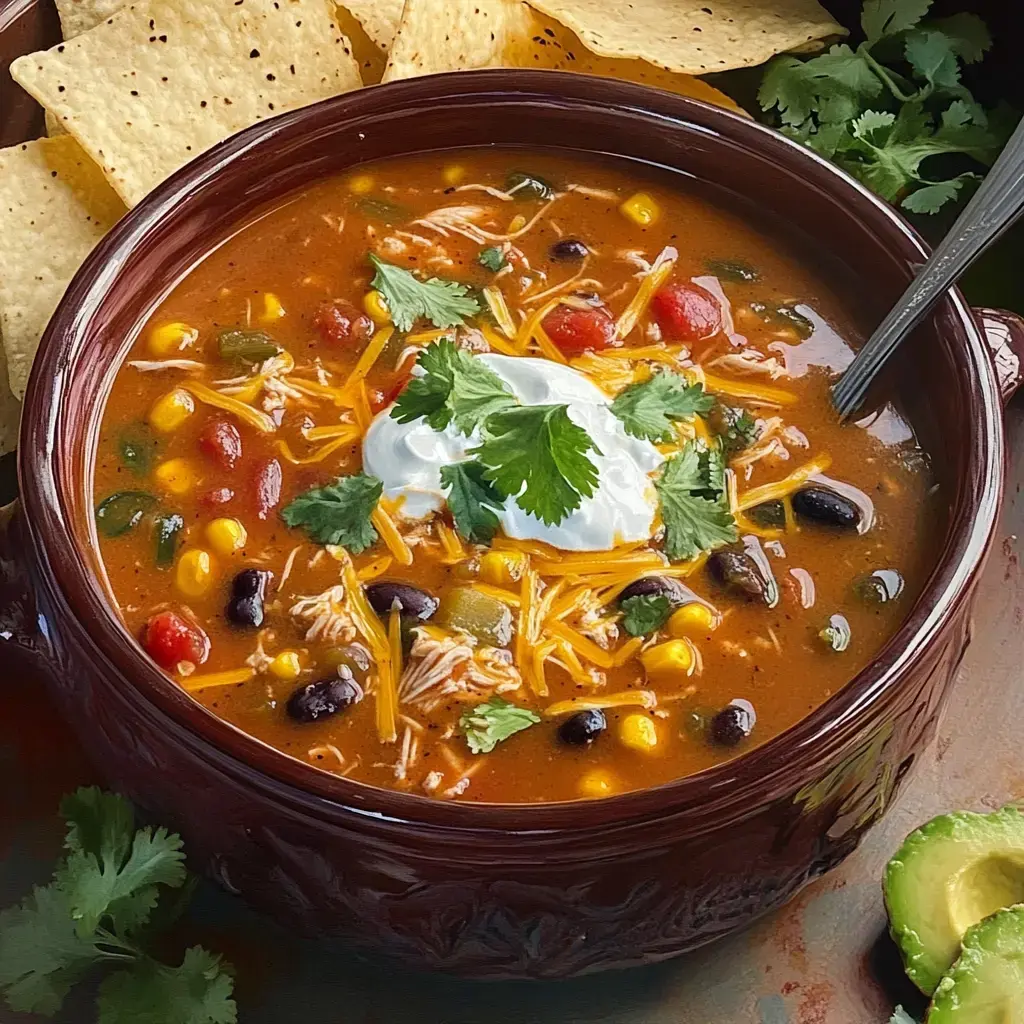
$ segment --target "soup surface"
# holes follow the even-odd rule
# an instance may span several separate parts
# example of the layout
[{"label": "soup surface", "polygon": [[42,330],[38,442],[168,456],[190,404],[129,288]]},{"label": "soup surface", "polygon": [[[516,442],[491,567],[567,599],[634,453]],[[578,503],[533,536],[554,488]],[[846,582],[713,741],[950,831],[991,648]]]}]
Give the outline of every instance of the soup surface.
[{"label": "soup surface", "polygon": [[116,378],[104,413],[95,470],[96,526],[110,588],[127,626],[158,664],[210,711],[297,758],[364,782],[447,799],[522,802],[601,797],[665,782],[731,758],[796,723],[869,663],[909,609],[926,575],[941,509],[911,430],[892,408],[857,426],[839,426],[828,403],[828,380],[850,360],[850,321],[807,257],[670,178],[641,175],[628,164],[579,162],[557,154],[497,149],[391,160],[316,185],[241,227],[178,285],[140,334]]}]

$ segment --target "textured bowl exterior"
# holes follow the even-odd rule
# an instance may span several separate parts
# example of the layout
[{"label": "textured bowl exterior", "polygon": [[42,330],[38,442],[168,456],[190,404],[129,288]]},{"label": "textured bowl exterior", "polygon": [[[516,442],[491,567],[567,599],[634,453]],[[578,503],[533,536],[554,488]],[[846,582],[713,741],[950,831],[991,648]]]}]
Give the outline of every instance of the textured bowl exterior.
[{"label": "textured bowl exterior", "polygon": [[753,199],[802,236],[833,273],[857,284],[866,326],[897,296],[924,255],[916,236],[890,209],[818,158],[755,124],[694,102],[606,80],[498,71],[428,78],[345,96],[256,126],[199,158],[141,203],[90,256],[51,322],[30,383],[20,449],[22,506],[8,511],[0,542],[0,630],[7,652],[43,667],[54,695],[90,755],[114,785],[186,838],[191,862],[254,905],[305,931],[336,934],[412,965],[479,977],[558,977],[668,958],[733,930],[774,907],[846,856],[889,805],[905,774],[929,741],[967,641],[971,598],[995,527],[1003,480],[1000,392],[979,328],[959,297],[952,294],[911,345],[898,378],[916,383],[903,396],[931,450],[952,511],[940,563],[904,626],[871,667],[796,727],[735,761],[665,786],[601,801],[525,806],[448,803],[365,787],[288,758],[208,714],[146,660],[110,608],[91,530],[90,453],[105,388],[141,320],[215,237],[247,212],[303,184],[367,159],[430,149],[497,143],[560,146],[678,168],[741,205]]}]

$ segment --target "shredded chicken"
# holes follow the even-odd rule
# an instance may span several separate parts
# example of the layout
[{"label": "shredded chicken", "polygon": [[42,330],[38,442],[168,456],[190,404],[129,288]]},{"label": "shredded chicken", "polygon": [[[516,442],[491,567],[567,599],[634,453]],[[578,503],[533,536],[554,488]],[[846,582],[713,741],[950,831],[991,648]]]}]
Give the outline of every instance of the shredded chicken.
[{"label": "shredded chicken", "polygon": [[567,191],[574,192],[586,196],[606,200],[612,202],[617,202],[619,197],[616,193],[610,190],[590,187],[577,184],[569,184]]},{"label": "shredded chicken", "polygon": [[481,226],[479,222],[489,214],[487,208],[469,205],[445,207],[432,211],[422,218],[411,222],[415,226],[435,231],[445,237],[452,233],[459,234],[479,244],[513,240],[522,236],[531,230],[557,200],[557,197],[551,200],[517,231],[502,233],[495,233]]},{"label": "shredded chicken", "polygon": [[456,192],[471,191],[482,191],[502,201],[513,201],[515,197],[510,193],[485,184],[470,183],[465,185],[459,186],[455,189]]},{"label": "shredded chicken", "polygon": [[349,642],[355,638],[357,630],[346,604],[345,588],[339,584],[329,588],[321,594],[307,597],[301,597],[291,608],[289,613],[308,626],[305,636],[306,641],[334,642]]},{"label": "shredded chicken", "polygon": [[475,649],[469,637],[458,635],[437,639],[420,631],[415,640],[399,685],[399,701],[429,713],[446,698],[465,699],[485,699],[491,695],[516,690],[521,686],[521,678],[508,650],[486,647]]},{"label": "shredded chicken", "polygon": [[162,360],[130,360],[128,365],[142,372],[153,372],[172,369],[188,371],[200,371],[205,369],[205,364],[199,361],[184,359],[166,359]]},{"label": "shredded chicken", "polygon": [[266,673],[274,659],[266,653],[263,644],[263,639],[264,635],[262,631],[258,636],[256,647],[252,654],[245,660],[244,664],[253,669],[254,673],[261,674]]},{"label": "shredded chicken", "polygon": [[756,464],[765,460],[769,463],[789,461],[790,457],[790,447],[805,448],[809,446],[807,438],[798,428],[786,425],[778,416],[758,421],[759,432],[757,442],[733,456],[730,460],[730,466],[737,471],[743,470],[745,480],[749,480]]},{"label": "shredded chicken", "polygon": [[755,349],[746,348],[741,351],[729,353],[712,360],[708,365],[712,367],[719,367],[729,372],[739,375],[765,375],[774,380],[782,376],[788,376],[786,369],[775,357],[768,357]]}]

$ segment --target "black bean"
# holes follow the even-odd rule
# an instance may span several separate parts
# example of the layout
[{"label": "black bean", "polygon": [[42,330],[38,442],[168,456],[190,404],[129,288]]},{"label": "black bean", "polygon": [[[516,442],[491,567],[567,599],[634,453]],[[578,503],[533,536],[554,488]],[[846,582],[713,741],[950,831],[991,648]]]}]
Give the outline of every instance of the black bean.
[{"label": "black bean", "polygon": [[353,679],[337,676],[300,686],[291,694],[286,706],[287,713],[294,720],[300,722],[312,722],[335,714],[359,702],[363,696],[363,690]]},{"label": "black bean", "polygon": [[387,618],[396,601],[402,615],[423,621],[431,618],[439,606],[439,600],[427,592],[411,585],[395,581],[384,580],[371,583],[364,588],[368,601],[381,618]]},{"label": "black bean", "polygon": [[563,721],[558,730],[558,735],[561,741],[568,744],[578,746],[590,745],[607,727],[607,723],[604,713],[598,709],[591,709],[577,712]]},{"label": "black bean", "polygon": [[797,491],[792,498],[792,506],[795,514],[802,519],[817,523],[845,529],[856,529],[860,522],[860,510],[852,501],[826,488],[810,486]]},{"label": "black bean", "polygon": [[752,734],[756,719],[756,714],[752,705],[748,701],[735,700],[715,714],[711,721],[709,736],[713,743],[720,746],[732,747],[737,745]]},{"label": "black bean", "polygon": [[627,586],[620,594],[618,599],[619,603],[633,597],[644,596],[665,596],[674,608],[694,600],[694,594],[675,578],[654,575],[641,577]]},{"label": "black bean", "polygon": [[549,254],[551,259],[558,262],[580,262],[588,256],[589,250],[585,243],[577,239],[571,238],[562,238],[550,245]]},{"label": "black bean", "polygon": [[264,620],[264,600],[266,588],[272,575],[268,570],[247,569],[237,573],[232,582],[232,595],[226,610],[226,616],[234,625],[250,628],[260,628]]},{"label": "black bean", "polygon": [[708,558],[708,570],[716,581],[727,589],[750,598],[760,599],[771,605],[772,587],[753,558],[745,552],[725,550],[716,552]]}]

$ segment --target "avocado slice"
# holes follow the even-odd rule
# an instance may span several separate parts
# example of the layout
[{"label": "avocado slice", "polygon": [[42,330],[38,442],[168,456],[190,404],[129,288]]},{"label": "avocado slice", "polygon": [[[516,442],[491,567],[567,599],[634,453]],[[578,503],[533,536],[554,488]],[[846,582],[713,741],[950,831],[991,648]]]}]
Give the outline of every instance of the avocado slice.
[{"label": "avocado slice", "polygon": [[883,888],[892,936],[900,949],[909,978],[929,996],[960,953],[962,938],[967,929],[996,911],[1024,901],[1024,813],[1009,806],[991,814],[960,812],[939,816],[910,834],[886,867]]},{"label": "avocado slice", "polygon": [[951,969],[939,983],[926,1019],[927,1024],[1020,1024],[1024,1019],[1024,906],[1015,906],[996,913],[968,929],[964,937],[961,954]]}]

